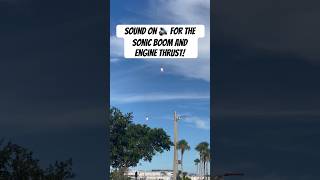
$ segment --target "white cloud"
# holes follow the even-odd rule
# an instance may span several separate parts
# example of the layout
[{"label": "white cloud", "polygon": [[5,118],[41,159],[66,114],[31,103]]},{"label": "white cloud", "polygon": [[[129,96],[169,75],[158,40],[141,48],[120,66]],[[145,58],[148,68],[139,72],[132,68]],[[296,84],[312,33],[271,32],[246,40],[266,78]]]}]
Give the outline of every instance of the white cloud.
[{"label": "white cloud", "polygon": [[204,38],[199,39],[199,58],[195,60],[184,60],[184,62],[178,61],[163,61],[165,65],[174,66],[173,70],[178,74],[186,77],[199,79],[207,81],[210,81],[210,0],[156,0],[151,5],[151,15],[157,19],[164,19],[173,23],[182,24],[201,24],[205,25],[205,29],[206,33]]},{"label": "white cloud", "polygon": [[193,116],[192,117],[188,117],[183,121],[189,123],[190,123],[190,124],[195,126],[195,127],[200,129],[209,130],[210,128],[210,124],[209,122],[211,121],[207,120],[203,120],[202,118]]},{"label": "white cloud", "polygon": [[173,94],[165,93],[148,93],[150,94],[136,95],[121,95],[119,96],[115,95],[111,95],[111,104],[114,103],[128,103],[147,102],[165,101],[176,100],[207,100],[211,97],[210,96],[209,94],[199,93],[187,93],[183,94],[179,93]]},{"label": "white cloud", "polygon": [[[162,20],[161,21],[179,24],[201,24],[205,25],[206,34],[204,38],[199,39],[199,58],[190,60],[186,59],[185,58],[182,63],[181,60],[153,60],[148,62],[160,63],[166,66],[170,66],[172,70],[175,74],[181,75],[185,77],[199,79],[204,80],[208,82],[210,81],[210,0],[157,0],[150,2],[150,8],[148,14],[156,21]],[[123,57],[123,40],[114,36],[110,37],[111,56],[112,62],[114,62],[121,57]]]},{"label": "white cloud", "polygon": [[111,36],[110,39],[110,61],[112,62],[116,62],[121,58],[123,58],[123,39],[119,38],[118,38],[115,36]]},{"label": "white cloud", "polygon": [[169,19],[174,22],[177,23],[181,24],[186,23],[202,23],[209,24],[209,20],[210,12],[210,0],[157,0],[151,2],[151,8],[152,8],[150,12],[154,18],[155,17],[161,19],[166,18],[164,19]]},{"label": "white cloud", "polygon": [[[180,121],[183,123],[185,123],[193,128],[196,128],[204,130],[210,130],[210,120],[209,118],[205,118],[191,115],[189,112],[185,112],[185,113],[178,114],[178,116],[182,115],[183,117],[184,115],[187,117],[182,118]],[[151,117],[151,119],[156,120],[154,119],[161,120],[167,120],[171,121],[173,117],[170,115],[163,117]]]}]

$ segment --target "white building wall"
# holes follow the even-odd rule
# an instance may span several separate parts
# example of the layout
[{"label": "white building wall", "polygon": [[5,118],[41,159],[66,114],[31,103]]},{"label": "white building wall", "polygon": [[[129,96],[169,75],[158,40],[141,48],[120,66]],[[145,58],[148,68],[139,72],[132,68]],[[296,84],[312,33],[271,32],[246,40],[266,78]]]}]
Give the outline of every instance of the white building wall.
[{"label": "white building wall", "polygon": [[[172,180],[173,173],[171,172],[173,171],[130,171],[126,174],[130,177],[135,178],[135,172],[139,173],[138,174],[138,180]],[[201,177],[199,176],[187,176],[192,180],[201,180]]]}]

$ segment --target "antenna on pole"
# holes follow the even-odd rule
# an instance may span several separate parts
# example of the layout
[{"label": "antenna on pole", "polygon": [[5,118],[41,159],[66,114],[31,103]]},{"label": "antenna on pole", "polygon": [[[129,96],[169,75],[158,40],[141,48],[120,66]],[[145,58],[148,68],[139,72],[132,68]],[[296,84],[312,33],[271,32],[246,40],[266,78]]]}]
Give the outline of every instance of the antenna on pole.
[{"label": "antenna on pole", "polygon": [[176,180],[177,179],[178,169],[178,153],[177,149],[178,135],[178,121],[189,116],[185,115],[178,116],[175,110],[174,112],[174,152],[173,169],[173,180]]}]

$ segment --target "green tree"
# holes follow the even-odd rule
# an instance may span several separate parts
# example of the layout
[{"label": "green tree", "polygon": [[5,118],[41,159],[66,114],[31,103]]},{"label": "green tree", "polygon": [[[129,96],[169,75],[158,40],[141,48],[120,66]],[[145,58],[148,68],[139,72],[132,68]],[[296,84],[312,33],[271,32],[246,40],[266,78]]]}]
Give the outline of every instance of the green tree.
[{"label": "green tree", "polygon": [[180,170],[179,169],[177,175],[176,179],[178,180],[182,180],[182,171]]},{"label": "green tree", "polygon": [[39,160],[33,158],[33,153],[27,149],[13,143],[9,142],[4,146],[2,140],[0,143],[0,179],[23,180],[64,180],[69,179],[74,177],[74,173],[72,171],[72,159],[62,162],[57,162],[53,165],[51,165],[46,169],[42,169],[39,165]]},{"label": "green tree", "polygon": [[198,158],[194,160],[194,162],[197,167],[197,171],[196,171],[198,175],[199,173],[199,166],[200,160]]},{"label": "green tree", "polygon": [[132,113],[123,114],[118,108],[112,107],[110,110],[110,117],[109,121],[110,127],[110,144],[111,166],[117,170],[125,169],[136,166],[140,160],[151,161],[153,156],[157,153],[161,153],[165,151],[169,151],[172,144],[169,137],[163,129],[159,128],[151,128],[146,125],[134,124],[132,121],[133,117]]},{"label": "green tree", "polygon": [[182,175],[183,179],[185,179],[188,173],[187,172],[183,172]]},{"label": "green tree", "polygon": [[179,171],[178,174],[177,180],[191,180],[188,176],[187,178],[188,173],[186,172]]},{"label": "green tree", "polygon": [[204,163],[205,167],[205,171],[204,171],[206,178],[208,178],[208,174],[209,168],[208,167],[210,160],[210,150],[208,147],[203,153],[203,160],[205,164]]},{"label": "green tree", "polygon": [[192,179],[186,176],[184,179],[185,180],[190,180]]},{"label": "green tree", "polygon": [[206,142],[202,142],[198,144],[195,149],[199,152],[200,156],[200,161],[202,162],[203,168],[203,174],[205,178],[206,170],[206,162],[207,162],[206,158],[208,158],[207,156],[209,155],[207,155],[209,152],[209,144]]},{"label": "green tree", "polygon": [[69,159],[69,160],[62,162],[60,162],[56,161],[54,165],[50,165],[49,168],[46,169],[46,173],[45,174],[46,178],[50,180],[55,179],[63,180],[64,179],[72,178],[74,177],[74,173],[72,173],[72,159]]},{"label": "green tree", "polygon": [[177,149],[179,149],[181,154],[181,171],[183,171],[183,157],[184,153],[186,150],[190,150],[190,147],[187,141],[183,139],[181,140],[177,143]]}]

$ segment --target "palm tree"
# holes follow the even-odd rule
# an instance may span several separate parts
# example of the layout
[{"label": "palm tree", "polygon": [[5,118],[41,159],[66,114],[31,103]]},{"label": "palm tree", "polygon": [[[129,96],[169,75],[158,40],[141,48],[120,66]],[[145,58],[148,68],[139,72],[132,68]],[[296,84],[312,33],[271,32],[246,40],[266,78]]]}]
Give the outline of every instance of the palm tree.
[{"label": "palm tree", "polygon": [[199,166],[200,160],[198,158],[194,160],[194,162],[197,167],[197,169],[196,174],[200,174],[198,173],[199,171]]},{"label": "palm tree", "polygon": [[210,161],[210,149],[209,148],[205,150],[203,154],[203,160],[205,164],[204,170],[205,168],[206,170],[204,173],[207,178],[208,176],[208,172],[209,170],[208,165]]},{"label": "palm tree", "polygon": [[200,161],[202,162],[203,168],[203,174],[205,178],[206,163],[206,159],[208,155],[206,154],[210,151],[208,151],[209,147],[209,144],[206,142],[202,142],[198,144],[195,149],[199,152],[200,156]]},{"label": "palm tree", "polygon": [[188,173],[187,172],[183,172],[182,175],[183,179],[186,179],[186,177]]},{"label": "palm tree", "polygon": [[190,150],[190,147],[187,141],[183,139],[179,141],[177,145],[177,148],[180,150],[181,154],[181,171],[183,171],[183,155],[186,150]]}]

